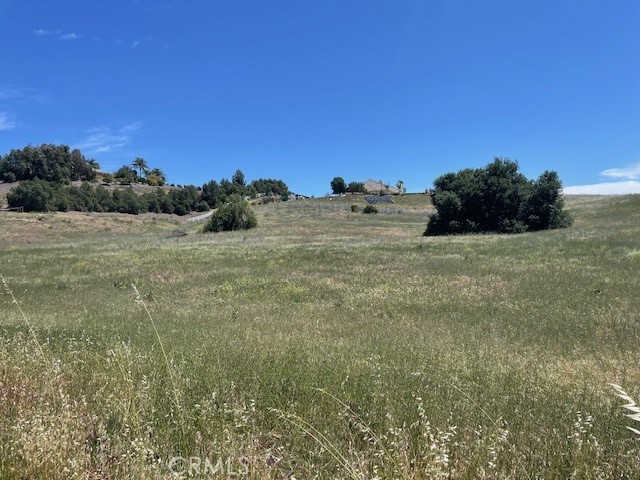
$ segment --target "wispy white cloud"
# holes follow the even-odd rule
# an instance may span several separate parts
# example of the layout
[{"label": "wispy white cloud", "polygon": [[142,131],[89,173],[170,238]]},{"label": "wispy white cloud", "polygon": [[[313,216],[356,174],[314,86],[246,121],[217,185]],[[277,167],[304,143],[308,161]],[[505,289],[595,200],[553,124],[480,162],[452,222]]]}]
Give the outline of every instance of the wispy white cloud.
[{"label": "wispy white cloud", "polygon": [[42,93],[36,90],[28,88],[16,88],[12,86],[0,85],[0,101],[5,101],[8,103],[24,103],[33,102],[46,103],[49,99],[48,95]]},{"label": "wispy white cloud", "polygon": [[600,175],[609,179],[614,179],[619,181],[608,181],[587,185],[570,186],[563,189],[564,193],[569,194],[615,195],[640,193],[640,163],[636,163],[620,168],[611,168],[603,170]]},{"label": "wispy white cloud", "polygon": [[134,41],[129,44],[130,48],[136,48],[142,45],[156,44],[160,41],[157,37],[153,36],[149,36],[147,37],[143,37],[135,39]]},{"label": "wispy white cloud", "polygon": [[640,163],[636,163],[622,168],[615,168],[607,169],[601,172],[601,175],[606,177],[633,180],[640,180]]},{"label": "wispy white cloud", "polygon": [[75,33],[71,32],[72,33],[68,33],[60,35],[60,40],[76,40],[82,37],[82,35],[79,35]]},{"label": "wispy white cloud", "polygon": [[44,103],[48,101],[48,97],[32,89],[16,88],[12,86],[0,85],[0,101],[3,103],[0,106],[4,110],[0,112],[0,131],[5,131],[12,130],[22,124],[15,121],[13,112],[22,104],[34,102]]},{"label": "wispy white cloud", "polygon": [[153,12],[159,10],[167,10],[171,9],[175,7],[175,2],[170,2],[152,5],[143,5],[147,2],[134,1],[133,4],[140,7],[144,8],[144,12]]},{"label": "wispy white cloud", "polygon": [[97,153],[101,153],[110,152],[126,146],[131,140],[128,135],[114,132],[108,127],[103,127],[101,128],[91,129],[88,136],[75,147],[88,152]]},{"label": "wispy white cloud", "polygon": [[11,99],[13,99],[18,98],[22,96],[22,92],[18,89],[9,87],[0,87],[0,100]]},{"label": "wispy white cloud", "polygon": [[142,127],[143,123],[142,121],[136,121],[129,123],[120,128],[119,131],[123,133],[133,133],[137,131]]},{"label": "wispy white cloud", "polygon": [[565,187],[563,190],[564,193],[570,195],[619,195],[640,193],[640,181],[632,180],[627,181],[613,182],[605,182],[588,185],[582,185]]},{"label": "wispy white cloud", "polygon": [[165,48],[169,48],[169,45],[161,41],[158,37],[152,36],[146,36],[148,37],[143,37],[131,39],[118,38],[112,41],[114,44],[122,47],[127,46],[131,49],[135,49],[142,46],[156,45],[160,45]]},{"label": "wispy white cloud", "polygon": [[36,29],[38,30],[33,30],[33,34],[37,36],[59,35],[62,32],[59,30],[55,30],[40,29]]},{"label": "wispy white cloud", "polygon": [[5,112],[0,112],[0,131],[5,131],[12,130],[16,127],[16,123],[15,122],[11,120],[10,115]]},{"label": "wispy white cloud", "polygon": [[163,4],[155,6],[150,6],[145,8],[146,13],[147,12],[153,12],[159,10],[167,10],[171,9],[175,7],[175,3],[165,3],[167,4]]},{"label": "wispy white cloud", "polygon": [[87,132],[87,136],[74,147],[89,153],[109,153],[117,151],[130,144],[133,139],[133,134],[141,128],[143,122],[136,121],[127,124],[119,128],[115,129],[106,126],[90,128]]},{"label": "wispy white cloud", "polygon": [[60,40],[66,41],[71,40],[76,40],[83,37],[85,35],[77,34],[74,32],[63,33],[62,29],[60,30],[38,29],[31,32],[35,35],[39,37],[56,36]]}]

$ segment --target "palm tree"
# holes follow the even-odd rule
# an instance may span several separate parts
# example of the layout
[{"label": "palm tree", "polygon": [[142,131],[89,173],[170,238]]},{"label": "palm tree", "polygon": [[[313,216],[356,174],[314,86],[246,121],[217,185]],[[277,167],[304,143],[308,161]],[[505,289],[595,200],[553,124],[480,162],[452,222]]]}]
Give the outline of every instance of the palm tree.
[{"label": "palm tree", "polygon": [[100,165],[99,164],[95,159],[92,158],[86,161],[86,162],[89,167],[93,170],[98,170],[100,169]]},{"label": "palm tree", "polygon": [[132,163],[132,167],[137,168],[139,172],[139,177],[142,178],[142,175],[144,171],[145,177],[149,169],[147,162],[141,157],[136,157]]}]

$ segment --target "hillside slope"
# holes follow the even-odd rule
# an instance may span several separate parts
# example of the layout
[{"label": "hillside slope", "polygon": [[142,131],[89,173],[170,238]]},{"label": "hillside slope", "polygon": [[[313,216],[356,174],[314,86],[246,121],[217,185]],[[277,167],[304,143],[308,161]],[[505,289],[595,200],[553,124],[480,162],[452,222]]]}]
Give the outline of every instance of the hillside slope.
[{"label": "hillside slope", "polygon": [[[0,214],[0,270],[36,335],[38,346],[6,289],[0,298],[0,392],[7,392],[0,406],[0,477],[59,478],[67,465],[112,478],[155,478],[169,476],[168,463],[172,455],[233,458],[240,451],[254,478],[310,478],[321,472],[321,478],[640,478],[638,441],[626,426],[639,426],[626,416],[608,383],[620,383],[635,399],[640,398],[640,245],[640,196],[567,199],[576,220],[572,228],[516,235],[422,236],[429,208],[414,198],[415,208],[400,203],[374,216],[350,212],[349,202],[319,199],[255,206],[260,226],[249,231],[199,235],[199,227],[165,218],[104,214]],[[175,228],[186,228],[187,236],[171,235]]]}]

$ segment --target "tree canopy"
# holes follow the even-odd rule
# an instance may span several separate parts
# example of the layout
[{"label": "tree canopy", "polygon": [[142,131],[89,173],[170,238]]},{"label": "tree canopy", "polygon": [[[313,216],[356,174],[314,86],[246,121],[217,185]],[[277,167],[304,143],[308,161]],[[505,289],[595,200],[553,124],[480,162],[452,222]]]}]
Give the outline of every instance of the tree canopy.
[{"label": "tree canopy", "polygon": [[347,189],[347,186],[344,179],[341,177],[334,177],[330,183],[333,194],[342,194],[346,193]]},{"label": "tree canopy", "polygon": [[448,173],[437,178],[434,182],[432,201],[438,212],[430,218],[424,235],[455,234],[477,232],[520,233],[527,231],[561,228],[571,225],[572,219],[564,209],[564,199],[561,193],[562,184],[556,172],[547,170],[535,181],[531,181],[518,171],[518,164],[513,161],[496,157],[493,162],[482,168],[461,170],[456,173]]},{"label": "tree canopy", "polygon": [[346,191],[349,193],[363,193],[363,194],[367,193],[367,191],[365,187],[364,182],[350,182],[347,187]]},{"label": "tree canopy", "polygon": [[22,149],[13,149],[7,154],[0,157],[0,180],[11,182],[37,179],[54,182],[67,182],[75,180],[93,180],[96,176],[97,162],[91,159],[87,160],[78,149],[71,150],[69,146],[64,145],[43,144],[39,146],[27,146]]},{"label": "tree canopy", "polygon": [[[194,211],[202,211],[222,206],[235,197],[279,196],[286,200],[289,193],[288,187],[282,180],[270,179],[257,179],[248,184],[242,171],[237,169],[230,180],[223,178],[218,182],[213,180],[200,187],[190,186],[150,190],[117,189],[113,190],[92,186],[87,182],[96,180],[99,167],[97,160],[86,159],[78,149],[71,150],[68,146],[44,144],[37,147],[29,146],[22,149],[15,149],[0,158],[0,181],[11,183],[21,181],[6,195],[10,207],[22,207],[27,211],[63,211],[72,210],[92,212],[117,212],[137,214],[145,212],[185,214]],[[146,160],[137,156],[130,164],[125,164],[113,173],[101,173],[102,182],[107,184],[116,183],[127,185],[143,183],[158,187],[165,186],[167,176],[158,168],[150,168]],[[81,186],[68,186],[69,182],[85,181]]]},{"label": "tree canopy", "polygon": [[268,196],[287,196],[289,193],[289,189],[285,182],[281,180],[271,179],[258,179],[246,184],[245,177],[241,170],[237,170],[234,174],[231,181],[223,177],[220,181],[212,180],[206,183],[202,187],[202,200],[208,204],[210,208],[216,208],[221,205],[228,202],[232,196],[236,195],[242,197],[255,197],[259,195]]}]

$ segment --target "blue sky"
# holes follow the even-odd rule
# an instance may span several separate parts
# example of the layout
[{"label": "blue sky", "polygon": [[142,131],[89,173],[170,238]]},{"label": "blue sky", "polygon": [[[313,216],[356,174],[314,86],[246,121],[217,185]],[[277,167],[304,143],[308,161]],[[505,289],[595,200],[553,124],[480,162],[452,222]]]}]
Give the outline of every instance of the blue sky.
[{"label": "blue sky", "polygon": [[625,191],[640,191],[640,2],[595,0],[561,1],[335,0],[119,1],[0,1],[0,154],[29,144],[62,143],[77,147],[110,171],[142,155],[152,167],[161,167],[173,183],[200,185],[212,178],[230,177],[239,167],[249,179],[261,177],[283,178],[295,192],[319,195],[328,192],[330,179],[340,174],[348,181],[378,179],[393,183],[402,178],[409,191],[423,191],[440,173],[487,164],[495,155],[517,159],[524,174],[534,178],[546,169],[557,169],[568,191]]}]

